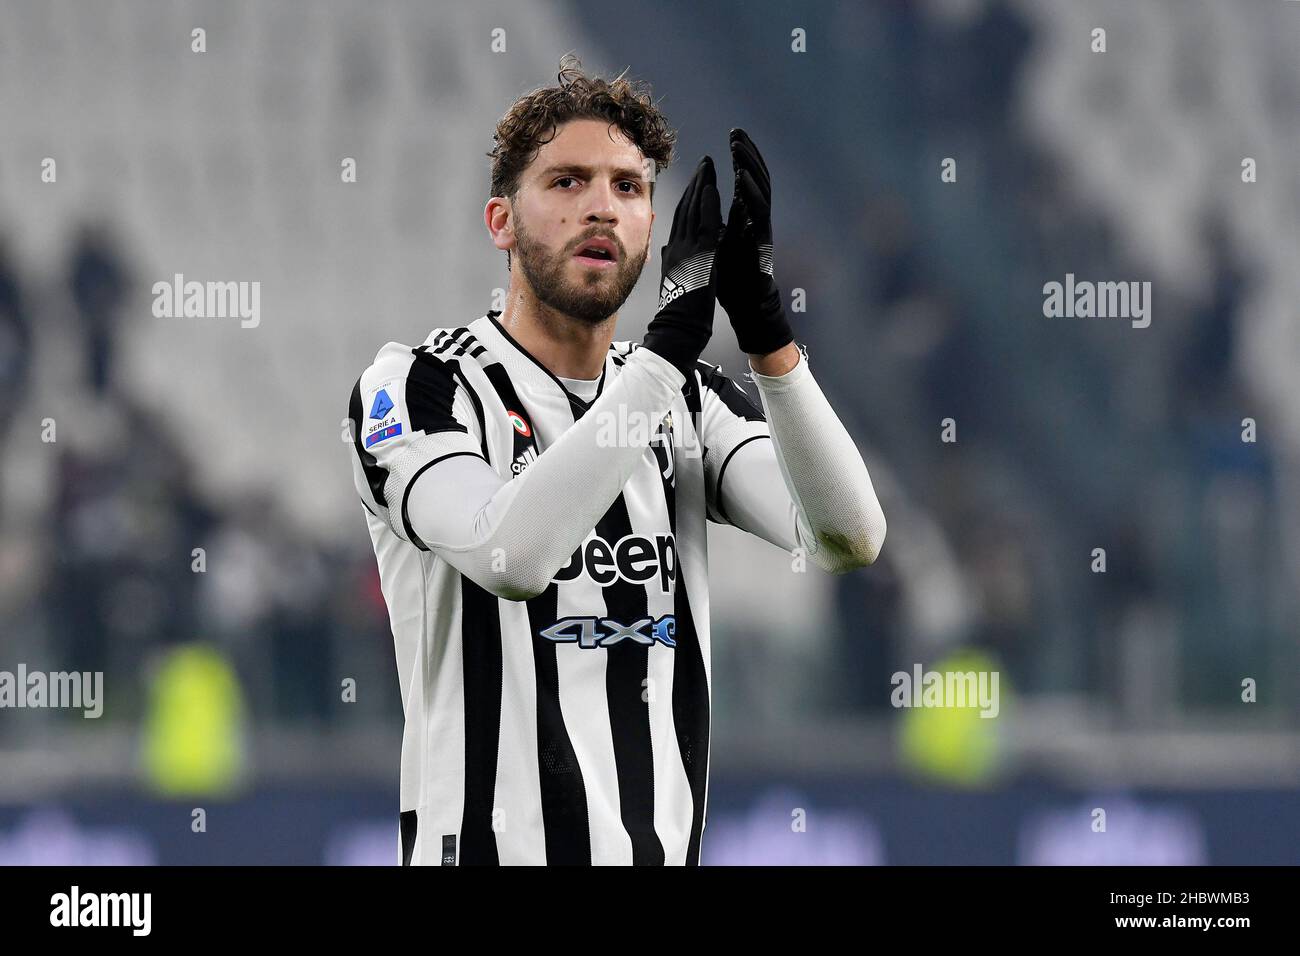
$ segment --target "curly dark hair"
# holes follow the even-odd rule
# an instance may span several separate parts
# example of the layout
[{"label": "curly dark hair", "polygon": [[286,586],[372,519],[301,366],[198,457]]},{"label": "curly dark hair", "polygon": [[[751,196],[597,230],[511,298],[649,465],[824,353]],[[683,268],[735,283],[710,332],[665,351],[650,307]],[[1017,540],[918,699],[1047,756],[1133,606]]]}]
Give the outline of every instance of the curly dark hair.
[{"label": "curly dark hair", "polygon": [[[532,162],[541,146],[553,139],[562,124],[575,119],[601,119],[617,126],[655,165],[655,177],[671,163],[676,134],[653,102],[647,84],[626,79],[626,70],[613,80],[586,75],[576,55],[570,53],[561,58],[557,85],[532,91],[517,100],[498,123],[494,135],[496,146],[488,155],[491,159],[491,196],[515,199],[523,170]],[[653,180],[650,184],[650,196],[653,201]]]}]

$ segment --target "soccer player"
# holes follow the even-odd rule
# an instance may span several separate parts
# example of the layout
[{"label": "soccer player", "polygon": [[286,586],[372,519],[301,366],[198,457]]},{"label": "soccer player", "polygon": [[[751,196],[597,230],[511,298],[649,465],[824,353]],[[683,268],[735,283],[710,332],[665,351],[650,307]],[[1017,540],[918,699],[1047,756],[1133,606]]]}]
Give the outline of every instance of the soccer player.
[{"label": "soccer player", "polygon": [[[703,157],[678,203],[662,259],[660,306],[641,342],[613,341],[619,310],[641,273],[651,245],[653,179],[670,162],[675,136],[640,84],[592,77],[569,65],[553,86],[524,95],[497,125],[485,225],[493,244],[508,255],[509,285],[504,310],[436,329],[417,347],[388,342],[352,389],[349,414],[355,429],[353,464],[391,618],[405,717],[399,796],[402,864],[698,864],[707,798],[710,713],[710,651],[706,519],[734,525],[837,574],[874,562],[887,527],[861,455],[811,375],[805,350],[796,344],[774,279],[769,171],[743,130],[730,133],[736,187],[725,229],[712,159]],[[716,299],[726,311],[753,373],[759,401],[700,355],[711,335]]]}]

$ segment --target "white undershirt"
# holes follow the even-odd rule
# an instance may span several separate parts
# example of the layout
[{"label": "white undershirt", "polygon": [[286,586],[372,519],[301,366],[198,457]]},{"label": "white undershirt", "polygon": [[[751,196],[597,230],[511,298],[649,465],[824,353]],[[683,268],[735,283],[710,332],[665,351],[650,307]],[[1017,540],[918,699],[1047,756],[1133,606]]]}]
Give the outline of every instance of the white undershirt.
[{"label": "white undershirt", "polygon": [[584,401],[589,402],[595,397],[600,378],[588,380],[568,378],[557,376],[558,380],[572,393]]}]

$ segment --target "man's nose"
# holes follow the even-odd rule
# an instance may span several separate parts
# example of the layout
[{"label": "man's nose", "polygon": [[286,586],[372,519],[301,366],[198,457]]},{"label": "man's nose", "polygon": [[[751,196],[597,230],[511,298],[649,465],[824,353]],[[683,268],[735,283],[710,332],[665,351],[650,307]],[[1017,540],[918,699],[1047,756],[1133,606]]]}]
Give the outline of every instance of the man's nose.
[{"label": "man's nose", "polygon": [[584,221],[589,223],[598,222],[615,223],[617,219],[613,197],[613,191],[609,183],[602,186],[594,186],[589,192],[589,206],[588,211],[584,217]]}]

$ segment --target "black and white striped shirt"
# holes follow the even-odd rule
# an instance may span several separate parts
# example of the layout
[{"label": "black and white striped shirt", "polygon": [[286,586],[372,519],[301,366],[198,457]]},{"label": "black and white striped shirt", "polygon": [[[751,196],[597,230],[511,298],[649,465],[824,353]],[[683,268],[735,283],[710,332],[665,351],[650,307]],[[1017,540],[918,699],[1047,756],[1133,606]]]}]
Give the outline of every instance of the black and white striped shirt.
[{"label": "black and white striped shirt", "polygon": [[[706,521],[730,522],[724,502],[745,515],[735,523],[791,550],[818,540],[813,509],[791,497],[762,408],[718,368],[701,361],[687,381],[665,361],[626,341],[611,344],[591,402],[576,395],[514,340],[492,311],[462,328],[436,330],[417,348],[387,343],[353,388],[349,411],[354,428],[353,478],[365,509],[393,631],[406,720],[401,769],[402,860],[409,864],[697,864],[705,819],[710,740],[710,653]],[[583,484],[602,469],[599,449],[560,442],[592,408],[609,417],[618,379],[634,370],[648,389],[668,388],[643,451],[625,455],[627,481],[605,488],[613,503],[585,523],[580,510],[600,495]],[[498,492],[488,506],[461,515],[484,474]],[[520,539],[480,535],[512,508]],[[552,546],[566,534],[581,542],[565,563]],[[558,487],[561,471],[539,468],[540,461],[576,467]],[[728,473],[747,471],[746,485]]]}]

